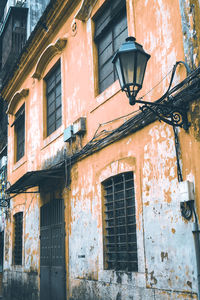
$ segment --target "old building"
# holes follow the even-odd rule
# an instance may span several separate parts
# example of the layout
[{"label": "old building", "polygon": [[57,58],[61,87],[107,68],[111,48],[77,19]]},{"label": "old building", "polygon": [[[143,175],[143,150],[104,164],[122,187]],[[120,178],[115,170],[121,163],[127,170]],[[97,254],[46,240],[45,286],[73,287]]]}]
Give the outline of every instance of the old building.
[{"label": "old building", "polygon": [[[4,294],[6,299],[65,300],[198,299],[200,271],[198,223],[200,196],[198,184],[200,178],[199,161],[200,153],[199,92],[199,1],[137,0],[51,0],[27,41],[13,69],[1,89],[1,94],[8,104],[8,158],[7,175],[10,186],[7,190],[10,200],[10,213],[6,219],[4,243]],[[133,36],[151,56],[147,66],[142,90],[137,94],[137,99],[177,108],[181,114],[174,114],[174,122],[172,127],[169,114],[164,120],[161,107],[157,110],[143,103],[130,106],[126,94],[121,91],[112,60],[113,56],[128,36]],[[161,114],[160,121],[155,112]],[[183,118],[183,124],[178,120]]]},{"label": "old building", "polygon": [[[9,76],[25,44],[49,1],[29,1],[1,0],[0,3],[0,87],[4,84]],[[3,261],[4,253],[3,249],[4,241],[4,234],[5,220],[9,215],[9,196],[5,192],[9,185],[7,178],[7,114],[6,116],[7,104],[1,95],[0,97],[0,297],[2,294]]]},{"label": "old building", "polygon": [[[49,2],[49,0],[36,0],[32,1],[28,0],[2,0],[0,4],[0,72],[1,86],[8,79],[9,74],[17,60],[25,44],[27,39],[30,35],[44,10]],[[45,26],[45,24],[42,25]]]}]

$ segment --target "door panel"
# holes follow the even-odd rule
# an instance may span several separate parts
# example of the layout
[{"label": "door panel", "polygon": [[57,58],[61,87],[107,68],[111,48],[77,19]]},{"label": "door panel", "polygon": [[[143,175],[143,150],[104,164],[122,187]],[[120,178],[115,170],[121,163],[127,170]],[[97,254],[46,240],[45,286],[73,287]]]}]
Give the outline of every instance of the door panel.
[{"label": "door panel", "polygon": [[64,203],[62,199],[57,199],[49,202],[41,207],[40,248],[40,300],[65,300],[65,259],[65,245],[64,222]]},{"label": "door panel", "polygon": [[61,267],[55,267],[55,266],[51,268],[51,286],[52,300],[58,300],[65,299],[65,293],[64,295],[65,288],[65,284],[64,286],[65,280],[65,273],[63,268]]},{"label": "door panel", "polygon": [[40,299],[43,300],[49,300],[51,299],[50,292],[50,268],[46,266],[41,266],[40,269]]}]

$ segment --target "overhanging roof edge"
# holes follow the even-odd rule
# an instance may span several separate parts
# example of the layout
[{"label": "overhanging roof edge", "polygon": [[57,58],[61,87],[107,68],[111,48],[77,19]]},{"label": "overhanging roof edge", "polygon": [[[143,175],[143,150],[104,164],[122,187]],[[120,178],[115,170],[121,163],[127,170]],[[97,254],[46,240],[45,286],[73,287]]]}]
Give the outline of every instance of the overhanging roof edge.
[{"label": "overhanging roof edge", "polygon": [[60,163],[59,166],[50,168],[48,169],[32,171],[27,172],[6,190],[7,193],[14,194],[18,194],[23,192],[30,188],[34,187],[39,186],[40,182],[46,178],[63,178],[64,174],[64,161]]}]

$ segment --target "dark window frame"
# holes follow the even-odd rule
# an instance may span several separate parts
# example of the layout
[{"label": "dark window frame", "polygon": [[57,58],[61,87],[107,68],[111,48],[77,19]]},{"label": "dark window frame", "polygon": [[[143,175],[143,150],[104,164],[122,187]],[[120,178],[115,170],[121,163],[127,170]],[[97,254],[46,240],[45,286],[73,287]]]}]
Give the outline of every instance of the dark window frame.
[{"label": "dark window frame", "polygon": [[25,104],[23,104],[20,109],[19,109],[15,115],[15,120],[11,126],[12,127],[14,126],[15,135],[16,151],[16,162],[18,161],[24,156],[25,152]]},{"label": "dark window frame", "polygon": [[135,203],[134,180],[134,172],[125,172],[111,177],[102,182],[103,200],[103,229],[104,251],[104,269],[109,270],[137,272],[138,270],[137,238],[136,227],[136,214]]},{"label": "dark window frame", "polygon": [[46,106],[46,134],[47,138],[50,135],[59,128],[62,124],[62,91],[61,70],[61,64],[60,60],[59,60],[48,73],[44,78],[45,84]]},{"label": "dark window frame", "polygon": [[112,59],[114,54],[120,46],[125,40],[128,35],[127,15],[126,10],[126,0],[108,0],[97,13],[94,17],[95,29],[94,41],[97,47],[98,65],[98,90],[99,94],[101,93],[117,80],[117,75],[114,69],[114,65],[112,63]]},{"label": "dark window frame", "polygon": [[13,264],[16,265],[22,265],[22,258],[23,240],[23,212],[18,212],[13,216],[14,220],[14,243],[13,260]]}]

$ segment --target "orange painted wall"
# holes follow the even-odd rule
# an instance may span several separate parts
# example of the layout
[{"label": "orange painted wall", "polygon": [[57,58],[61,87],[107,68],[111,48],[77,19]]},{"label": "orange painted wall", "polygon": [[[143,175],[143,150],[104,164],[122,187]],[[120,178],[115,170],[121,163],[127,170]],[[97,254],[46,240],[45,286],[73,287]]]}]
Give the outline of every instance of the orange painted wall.
[{"label": "orange painted wall", "polygon": [[[184,221],[179,210],[179,186],[177,177],[175,147],[172,127],[158,121],[137,132],[76,163],[72,168],[71,175],[72,180],[70,188],[60,191],[65,201],[67,288],[70,296],[75,288],[79,286],[82,279],[108,283],[113,276],[113,284],[116,284],[116,274],[107,274],[103,268],[102,207],[101,182],[108,177],[126,171],[134,171],[135,180],[139,267],[139,274],[133,274],[132,283],[144,288],[144,297],[152,297],[152,288],[165,291],[171,289],[188,293],[186,297],[195,297],[197,289],[195,260],[194,249],[191,222]],[[80,146],[78,141],[73,142],[72,148],[63,142],[63,130],[80,117],[87,117],[87,131],[81,143],[84,147],[93,137],[100,124],[115,120],[105,125],[101,125],[99,130],[112,130],[131,117],[126,115],[138,109],[138,106],[131,107],[125,94],[120,91],[119,83],[115,82],[99,96],[97,85],[97,52],[94,40],[94,26],[93,17],[104,2],[100,0],[93,7],[90,18],[86,22],[76,19],[76,31],[71,30],[80,2],[70,8],[57,26],[49,19],[49,31],[38,36],[22,59],[20,67],[13,78],[4,89],[4,96],[10,104],[15,93],[23,89],[29,89],[28,95],[20,99],[9,116],[8,139],[8,180],[12,184],[28,171],[41,170],[57,159],[65,149],[70,153]],[[173,65],[180,60],[184,60],[183,39],[179,1],[127,0],[128,30],[151,56],[145,75],[144,86],[138,97],[144,96],[144,100],[155,101],[167,90]],[[39,271],[39,207],[49,199],[49,194],[45,195],[19,195],[12,200],[12,214],[22,209],[26,215],[24,226],[25,234],[24,239],[25,246],[24,261],[29,271],[33,269]],[[199,104],[197,100],[190,105],[189,118],[191,125],[188,133],[180,129],[181,162],[184,180],[189,180],[195,183],[196,206],[200,212],[200,193],[198,185],[200,178],[199,162],[200,152],[200,143]],[[59,58],[61,62],[62,84],[63,125],[49,137],[45,137],[45,124],[44,111],[45,101],[43,79]],[[14,115],[24,101],[26,109],[26,135],[25,156],[18,162],[14,162],[14,128],[9,126],[14,122]],[[6,231],[11,235],[6,245],[5,268],[12,270],[12,215]],[[50,45],[54,46],[59,38],[67,38],[66,46],[50,60],[45,49]],[[49,63],[42,65],[41,80],[32,77],[40,60],[41,54]],[[186,77],[186,72],[182,65],[177,71],[174,82],[174,86]],[[188,237],[188,253],[179,256],[179,251],[183,251],[185,244],[183,240],[185,233]],[[77,261],[77,255],[81,254],[80,249],[80,241],[87,258],[84,262]],[[56,20],[68,1],[62,1],[56,8]],[[123,283],[128,286],[128,279],[122,274]],[[134,287],[129,287],[126,295],[131,295]],[[33,239],[35,247],[31,248]],[[31,228],[34,221],[35,228]],[[168,277],[163,276],[166,271]],[[115,291],[112,291],[114,300]],[[110,292],[110,286],[106,291]]]}]

